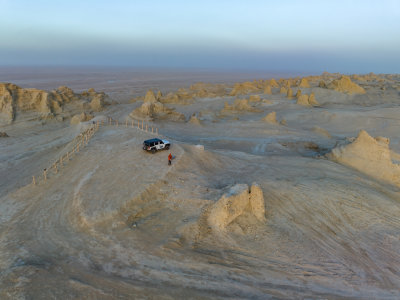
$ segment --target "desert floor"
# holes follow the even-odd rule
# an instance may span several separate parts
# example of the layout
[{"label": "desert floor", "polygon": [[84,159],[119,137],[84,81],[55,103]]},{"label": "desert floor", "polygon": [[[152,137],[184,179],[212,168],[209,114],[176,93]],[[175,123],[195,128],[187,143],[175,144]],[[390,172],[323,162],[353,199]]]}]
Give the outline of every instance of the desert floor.
[{"label": "desert floor", "polygon": [[[31,184],[33,175],[40,175],[44,167],[59,157],[82,130],[92,126],[92,121],[71,126],[69,121],[41,120],[32,112],[20,113],[12,124],[0,126],[9,136],[0,140],[0,299],[193,299],[216,298],[286,299],[291,298],[324,299],[400,299],[400,187],[329,159],[325,156],[338,144],[351,140],[362,129],[372,136],[389,137],[394,165],[400,151],[400,76],[381,82],[369,81],[362,84],[366,91],[364,95],[350,95],[313,86],[302,90],[308,93],[313,91],[320,106],[302,107],[275,88],[270,96],[260,92],[261,101],[254,103],[256,110],[221,114],[225,101],[232,104],[236,97],[197,98],[190,104],[166,104],[188,118],[201,111],[200,124],[155,119],[150,124],[158,129],[161,136],[172,142],[172,149],[151,154],[142,150],[142,141],[155,135],[124,124],[132,110],[140,106],[142,101],[130,102],[131,97],[144,94],[148,88],[160,89],[164,92],[187,86],[200,79],[207,82],[207,75],[187,77],[177,74],[156,79],[131,82],[118,80],[122,75],[108,75],[99,71],[85,82],[72,75],[41,77],[36,81],[27,75],[5,79],[5,73],[0,79],[28,87],[51,89],[63,84],[77,90],[91,88],[97,80],[105,83],[102,90],[99,82],[95,88],[105,92],[118,102],[97,113],[94,121],[104,121],[85,147],[63,164],[57,173],[50,171],[47,180]],[[215,232],[207,223],[207,210],[236,184],[254,184],[261,186],[265,203],[265,222],[260,222],[247,212],[234,219],[223,232]],[[271,111],[276,111],[277,124],[265,123],[262,118]],[[219,78],[209,77],[209,82],[235,82],[236,76]],[[166,164],[169,152],[175,156],[170,167]],[[110,117],[119,121],[119,126],[107,124]]]}]

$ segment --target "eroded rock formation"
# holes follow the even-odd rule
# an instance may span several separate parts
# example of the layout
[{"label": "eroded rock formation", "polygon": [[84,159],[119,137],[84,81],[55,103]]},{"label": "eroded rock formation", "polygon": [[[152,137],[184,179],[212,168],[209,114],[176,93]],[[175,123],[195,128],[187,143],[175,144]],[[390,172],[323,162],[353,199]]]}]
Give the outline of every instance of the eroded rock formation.
[{"label": "eroded rock formation", "polygon": [[221,112],[222,113],[230,113],[247,112],[255,112],[259,111],[258,109],[250,105],[248,99],[236,99],[232,105],[229,105],[228,102],[226,102],[224,103],[224,107]]},{"label": "eroded rock formation", "polygon": [[253,82],[244,82],[242,83],[236,83],[233,88],[230,94],[232,96],[247,94],[256,92],[260,90]]},{"label": "eroded rock formation", "polygon": [[366,131],[361,130],[355,140],[348,144],[335,147],[327,156],[330,159],[344,165],[349,166],[374,178],[386,181],[400,187],[400,165],[393,163],[391,151],[389,147],[390,139],[383,137],[372,138]]},{"label": "eroded rock formation", "polygon": [[309,95],[305,94],[300,95],[297,99],[297,100],[296,104],[304,106],[319,106],[319,104],[315,98],[314,92]]},{"label": "eroded rock formation", "polygon": [[310,86],[308,80],[306,78],[302,78],[298,86],[298,87],[305,88],[310,88]]},{"label": "eroded rock formation", "polygon": [[155,102],[144,102],[142,105],[131,112],[130,115],[132,118],[141,119],[146,119],[150,120],[155,119],[167,119],[175,121],[185,121],[185,117],[184,115],[173,110],[163,105],[163,103],[157,101]]},{"label": "eroded rock formation", "polygon": [[46,116],[51,115],[55,115],[62,112],[64,105],[72,101],[82,100],[83,102],[87,103],[90,108],[95,111],[99,111],[103,109],[105,102],[106,94],[96,92],[92,89],[89,90],[80,94],[73,92],[70,88],[63,86],[49,92],[43,90],[33,89],[25,89],[10,83],[0,83],[0,113],[7,122],[12,122],[15,118],[17,112],[34,111]]},{"label": "eroded rock formation", "polygon": [[263,93],[265,94],[269,94],[268,95],[272,94],[271,87],[270,85],[267,85],[264,89]]},{"label": "eroded rock formation", "polygon": [[262,117],[262,121],[272,124],[278,124],[278,123],[276,119],[276,112],[274,111],[269,113],[263,118]]},{"label": "eroded rock formation", "polygon": [[254,182],[250,189],[247,184],[237,184],[234,186],[215,203],[211,208],[208,218],[208,223],[213,230],[220,232],[225,230],[228,225],[241,215],[247,212],[253,215],[259,222],[265,222],[265,204],[262,189],[256,184]]},{"label": "eroded rock formation", "polygon": [[90,120],[93,119],[94,116],[89,114],[86,114],[85,112],[81,112],[83,113],[75,115],[71,118],[70,124],[72,125],[79,124],[81,122],[85,122]]},{"label": "eroded rock formation", "polygon": [[363,94],[366,92],[365,91],[362,87],[351,81],[350,77],[343,75],[338,79],[334,80],[330,83],[327,86],[327,88],[340,92],[346,93],[349,94]]}]

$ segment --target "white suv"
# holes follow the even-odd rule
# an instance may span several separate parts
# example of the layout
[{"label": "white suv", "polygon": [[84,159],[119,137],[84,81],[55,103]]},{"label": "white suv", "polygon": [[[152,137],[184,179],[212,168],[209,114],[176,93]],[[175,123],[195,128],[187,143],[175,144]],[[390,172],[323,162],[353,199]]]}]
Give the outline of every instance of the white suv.
[{"label": "white suv", "polygon": [[146,140],[143,142],[143,150],[150,151],[153,153],[154,153],[159,150],[168,149],[170,148],[170,143],[169,141],[156,138],[152,139]]}]

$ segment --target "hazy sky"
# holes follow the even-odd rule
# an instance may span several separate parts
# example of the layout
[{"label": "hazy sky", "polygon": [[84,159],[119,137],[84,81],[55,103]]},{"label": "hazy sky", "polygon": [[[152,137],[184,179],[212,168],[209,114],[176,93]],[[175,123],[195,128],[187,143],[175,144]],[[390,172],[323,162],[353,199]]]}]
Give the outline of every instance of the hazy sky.
[{"label": "hazy sky", "polygon": [[133,1],[71,0],[66,1],[24,0],[0,0],[0,65],[80,65],[190,68],[289,71],[374,72],[400,73],[400,0],[361,1],[343,0],[328,1],[320,0],[229,1],[221,0],[182,1],[154,0]]}]

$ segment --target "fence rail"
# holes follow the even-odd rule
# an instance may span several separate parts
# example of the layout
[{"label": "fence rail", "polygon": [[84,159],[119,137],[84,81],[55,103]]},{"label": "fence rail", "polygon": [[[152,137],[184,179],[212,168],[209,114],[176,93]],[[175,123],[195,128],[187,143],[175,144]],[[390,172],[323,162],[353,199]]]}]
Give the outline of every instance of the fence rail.
[{"label": "fence rail", "polygon": [[87,146],[90,140],[99,129],[102,126],[125,126],[127,128],[133,128],[153,134],[158,135],[158,128],[153,125],[151,126],[143,121],[135,120],[130,120],[126,119],[124,124],[110,117],[108,117],[106,122],[103,120],[98,120],[97,122],[93,122],[90,127],[82,132],[71,141],[70,144],[65,147],[64,152],[58,159],[48,164],[47,166],[40,175],[32,175],[32,184],[37,185],[42,183],[46,183],[49,178],[53,175],[57,173],[84,148]]}]

